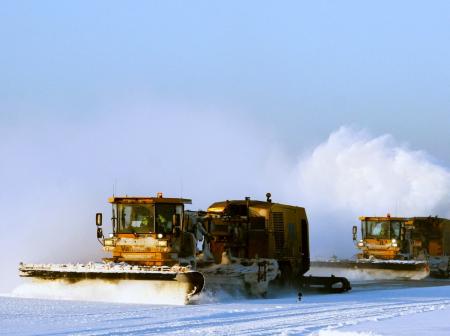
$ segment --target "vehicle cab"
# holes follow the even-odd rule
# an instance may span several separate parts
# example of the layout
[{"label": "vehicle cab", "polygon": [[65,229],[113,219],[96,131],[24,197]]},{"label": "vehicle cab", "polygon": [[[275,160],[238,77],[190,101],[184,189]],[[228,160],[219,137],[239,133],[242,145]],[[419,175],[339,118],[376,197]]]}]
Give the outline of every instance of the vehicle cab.
[{"label": "vehicle cab", "polygon": [[[191,204],[191,199],[173,198],[166,198],[159,192],[156,197],[112,197],[108,200],[112,205],[112,234],[104,239],[102,229],[98,228],[97,236],[102,244],[104,251],[113,253],[110,259],[106,257],[105,261],[124,262],[131,264],[153,266],[171,266],[179,263],[179,259],[195,254],[195,247],[192,253],[191,245],[195,245],[189,235],[183,231],[184,217],[184,204]],[[97,214],[97,225],[101,226],[101,214]]]},{"label": "vehicle cab", "polygon": [[[411,222],[407,218],[397,217],[392,217],[388,215],[385,217],[360,217],[361,225],[361,233],[362,239],[357,242],[357,247],[361,252],[359,256],[361,258],[394,259],[403,259],[401,255],[402,244],[404,240],[405,228],[408,227]],[[356,240],[356,227],[354,227],[354,240]]]}]

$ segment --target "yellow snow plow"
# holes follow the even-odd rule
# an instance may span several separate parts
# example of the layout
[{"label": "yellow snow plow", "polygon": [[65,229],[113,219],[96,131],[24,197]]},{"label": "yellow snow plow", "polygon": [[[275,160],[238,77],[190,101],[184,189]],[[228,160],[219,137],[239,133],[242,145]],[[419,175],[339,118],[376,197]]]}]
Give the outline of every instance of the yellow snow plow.
[{"label": "yellow snow plow", "polygon": [[164,198],[160,193],[155,197],[113,197],[108,200],[112,205],[112,234],[106,239],[103,234],[102,223],[102,214],[96,214],[97,237],[106,252],[111,252],[111,257],[103,259],[103,263],[75,264],[52,264],[48,265],[20,264],[19,269],[21,277],[29,277],[40,280],[61,281],[72,284],[87,281],[92,283],[93,279],[98,282],[119,284],[131,281],[153,285],[156,281],[165,285],[172,284],[184,293],[186,302],[194,295],[200,293],[204,285],[204,276],[195,270],[195,240],[192,234],[184,230],[184,204],[190,204],[192,200],[177,198]]},{"label": "yellow snow plow", "polygon": [[385,217],[360,217],[362,234],[362,239],[357,242],[357,246],[360,251],[357,257],[361,260],[370,259],[379,259],[389,261],[408,261],[426,264],[422,269],[417,269],[418,273],[429,269],[430,275],[435,276],[448,277],[450,268],[450,220],[444,218],[434,217],[392,217],[388,215]]},{"label": "yellow snow plow", "polygon": [[[248,197],[241,200],[228,200],[214,203],[208,207],[206,214],[202,219],[202,230],[207,238],[204,245],[205,252],[202,259],[198,261],[198,268],[205,276],[208,285],[212,283],[229,283],[230,279],[238,281],[253,294],[265,296],[271,283],[283,287],[293,287],[300,290],[307,288],[316,289],[327,292],[345,292],[351,289],[350,284],[346,278],[329,276],[304,276],[310,267],[309,232],[306,210],[302,207],[272,202],[270,192],[265,201],[252,200]],[[247,265],[254,265],[252,273],[238,271]]]},{"label": "yellow snow plow", "polygon": [[202,291],[205,286],[209,289],[232,290],[252,296],[266,296],[270,283],[277,282],[283,286],[308,287],[318,288],[330,292],[344,292],[352,289],[347,279],[339,277],[304,277],[310,266],[308,222],[304,208],[272,202],[268,193],[266,202],[248,199],[218,202],[211,205],[206,212],[185,210],[184,205],[192,203],[190,199],[166,198],[159,192],[157,197],[113,197],[108,200],[112,205],[112,233],[105,239],[102,226],[102,214],[96,214],[97,237],[104,250],[112,254],[101,262],[84,264],[19,264],[20,276],[31,278],[39,282],[62,283],[69,284],[68,291],[87,286],[101,292],[110,285],[122,288],[137,287],[142,299],[162,293],[154,288],[158,286],[170,292],[181,293],[184,304]]},{"label": "yellow snow plow", "polygon": [[342,273],[349,274],[354,278],[367,279],[402,279],[421,280],[429,275],[439,277],[448,277],[450,269],[450,220],[437,217],[392,217],[388,214],[384,217],[360,217],[361,225],[361,239],[357,241],[357,227],[353,226],[353,238],[359,251],[357,255],[357,260],[339,260],[314,262],[312,267],[334,269],[336,274],[340,268]]}]

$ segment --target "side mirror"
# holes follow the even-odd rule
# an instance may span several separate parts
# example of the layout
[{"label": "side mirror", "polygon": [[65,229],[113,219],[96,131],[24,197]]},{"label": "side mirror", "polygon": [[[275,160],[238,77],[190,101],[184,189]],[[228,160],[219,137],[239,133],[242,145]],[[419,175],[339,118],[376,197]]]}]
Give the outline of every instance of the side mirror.
[{"label": "side mirror", "polygon": [[103,235],[102,228],[98,227],[97,230],[97,237],[98,239],[102,239],[104,238]]},{"label": "side mirror", "polygon": [[357,239],[357,226],[353,226],[352,231],[353,237],[353,241],[356,241]]},{"label": "side mirror", "polygon": [[96,213],[96,225],[98,226],[102,226],[102,213]]}]

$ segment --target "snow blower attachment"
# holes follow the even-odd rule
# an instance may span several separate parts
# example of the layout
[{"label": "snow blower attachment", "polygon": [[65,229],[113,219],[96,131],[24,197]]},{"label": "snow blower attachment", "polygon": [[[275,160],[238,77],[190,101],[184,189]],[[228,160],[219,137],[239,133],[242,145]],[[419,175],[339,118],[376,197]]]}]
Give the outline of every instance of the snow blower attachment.
[{"label": "snow blower attachment", "polygon": [[247,197],[243,200],[236,200],[217,202],[211,205],[202,219],[201,230],[205,234],[203,258],[197,261],[198,269],[205,275],[207,284],[216,283],[232,283],[227,279],[233,279],[233,283],[240,282],[250,293],[265,296],[269,289],[269,283],[283,287],[294,287],[298,289],[315,288],[329,292],[344,292],[352,289],[347,279],[340,277],[304,277],[310,266],[308,222],[304,208],[285,204],[273,203],[268,192],[266,201],[251,200]]},{"label": "snow blower attachment", "polygon": [[448,277],[450,269],[450,220],[436,217],[392,217],[388,215],[384,217],[360,217],[362,237],[357,241],[357,227],[353,226],[353,239],[360,252],[357,256],[357,260],[337,260],[313,262],[312,267],[316,270],[332,270],[336,273],[342,272],[353,278],[381,280],[393,279],[412,280],[420,280],[428,276],[441,277]]},{"label": "snow blower attachment", "polygon": [[96,214],[97,237],[107,253],[111,252],[113,256],[104,259],[102,263],[79,264],[75,265],[57,264],[49,265],[21,264],[19,268],[21,277],[30,277],[35,279],[52,281],[57,280],[72,284],[84,281],[94,281],[104,283],[119,283],[132,281],[151,285],[157,282],[167,285],[173,285],[178,289],[184,291],[185,301],[202,291],[205,281],[203,275],[195,270],[195,240],[192,233],[186,232],[183,227],[184,217],[184,204],[192,202],[188,199],[172,198],[165,198],[160,194],[156,197],[113,197],[108,200],[112,205],[112,233],[109,238],[104,238],[102,227],[102,214]]}]

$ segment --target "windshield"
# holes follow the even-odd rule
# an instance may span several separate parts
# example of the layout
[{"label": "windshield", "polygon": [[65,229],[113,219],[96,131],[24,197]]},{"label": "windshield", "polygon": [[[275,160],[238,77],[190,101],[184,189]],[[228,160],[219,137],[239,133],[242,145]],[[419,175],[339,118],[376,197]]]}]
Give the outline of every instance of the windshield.
[{"label": "windshield", "polygon": [[154,208],[153,205],[143,204],[135,205],[137,204],[119,204],[118,209],[119,221],[117,229],[117,233],[146,233],[155,232]]},{"label": "windshield", "polygon": [[183,206],[179,204],[157,204],[156,209],[156,232],[161,233],[171,233],[173,230],[173,223],[174,215],[178,215],[181,220],[183,210]]},{"label": "windshield", "polygon": [[387,239],[399,239],[400,237],[401,223],[398,221],[364,221],[363,224],[363,232],[364,238]]}]

